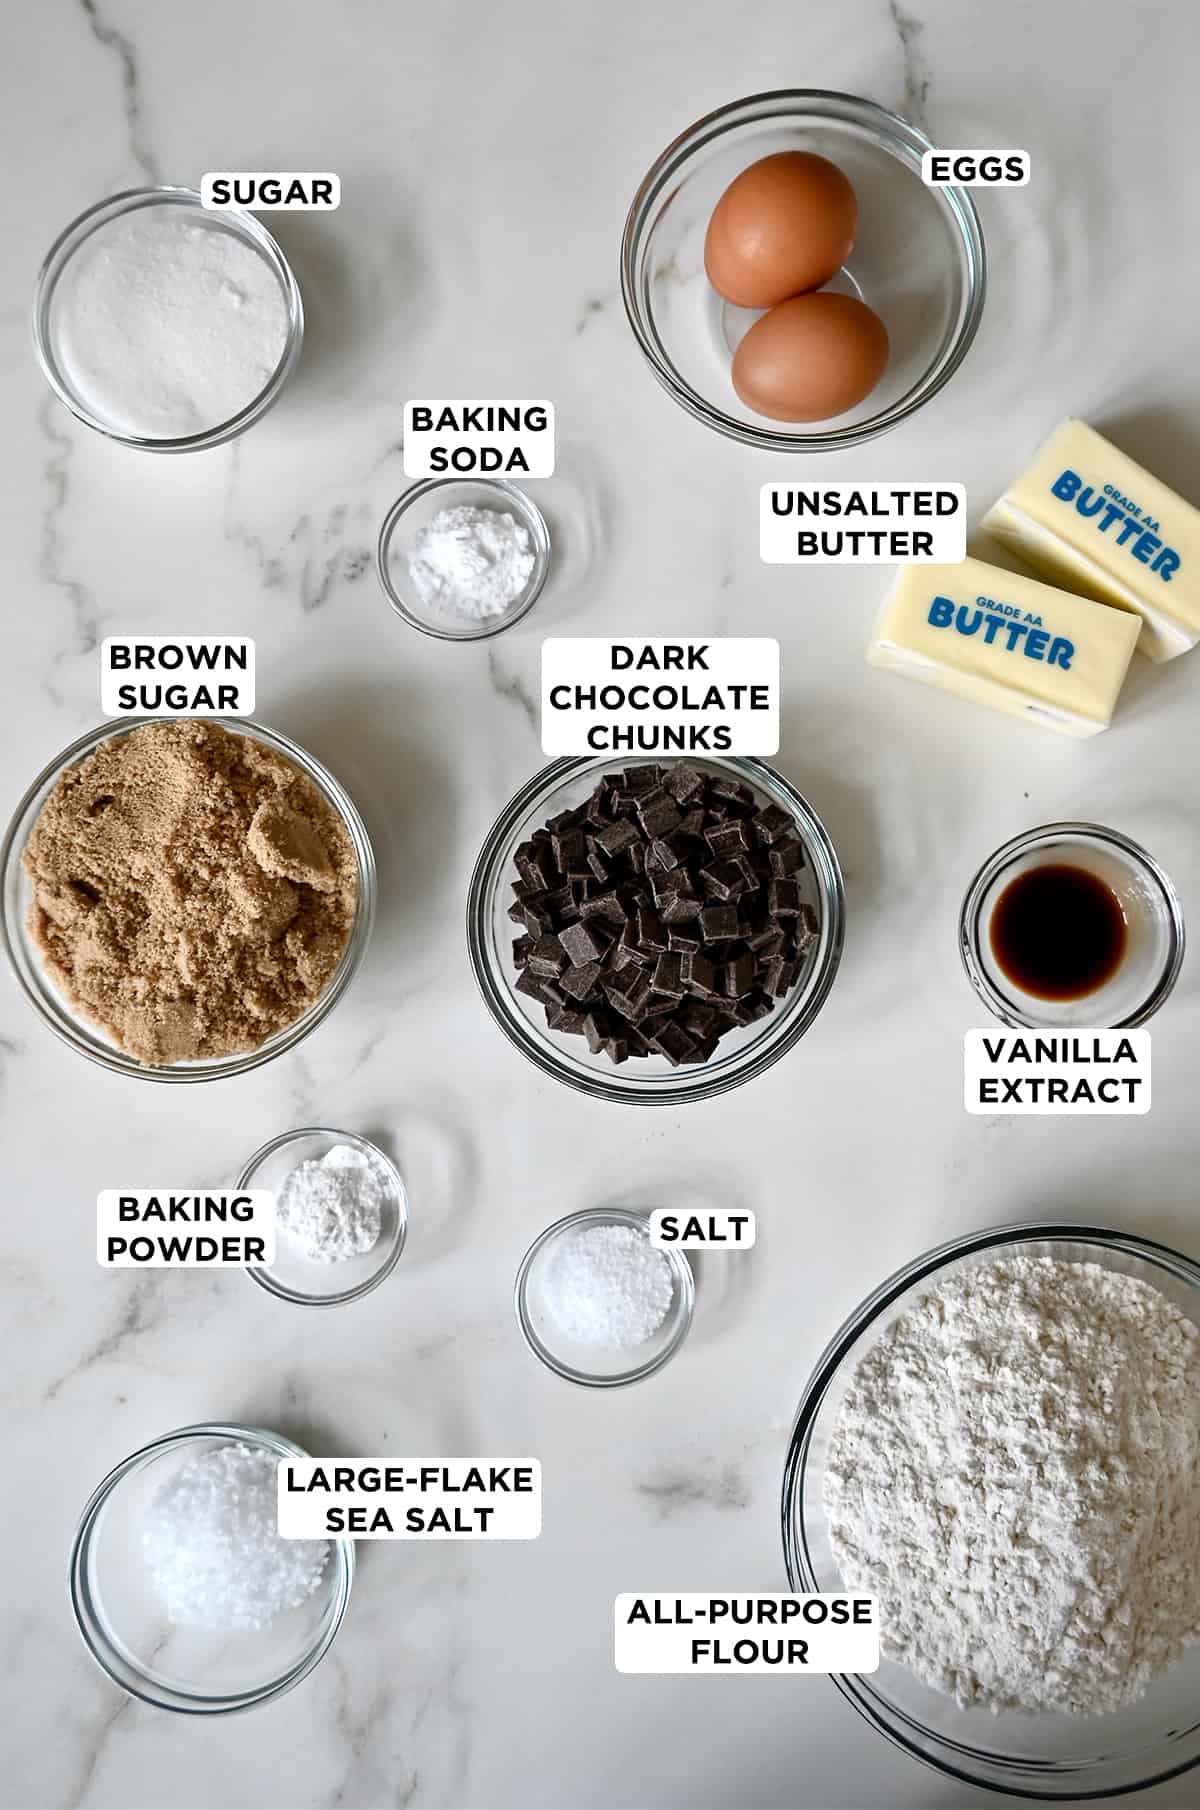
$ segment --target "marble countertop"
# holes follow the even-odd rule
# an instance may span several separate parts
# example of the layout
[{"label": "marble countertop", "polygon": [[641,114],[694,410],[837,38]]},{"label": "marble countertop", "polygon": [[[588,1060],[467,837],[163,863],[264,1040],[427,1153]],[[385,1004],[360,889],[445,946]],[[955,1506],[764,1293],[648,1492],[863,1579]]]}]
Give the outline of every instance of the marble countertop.
[{"label": "marble countertop", "polygon": [[[381,913],[365,970],[331,1019],[295,1053],[237,1081],[184,1090],[140,1086],[87,1064],[45,1032],[5,980],[0,1061],[6,1221],[0,1264],[4,1457],[1,1803],[13,1810],[383,1810],[708,1810],[934,1810],[992,1801],[925,1770],[873,1735],[826,1680],[622,1678],[611,1664],[611,1598],[622,1589],[782,1588],[777,1498],[786,1432],[811,1364],[840,1321],[886,1273],[943,1238],[1021,1216],[1092,1217],[1200,1252],[1194,1181],[1200,970],[1193,961],[1154,1027],[1155,1106],[1144,1120],[969,1119],[961,1103],[962,1032],[980,1017],[958,964],[954,921],[969,874],[995,844],[1033,823],[1080,815],[1113,823],[1152,848],[1200,917],[1198,656],[1134,673],[1113,734],[1077,745],[866,671],[862,647],[886,574],[864,566],[805,579],[757,557],[757,487],[793,468],[718,439],[675,408],[641,364],[619,302],[616,253],[626,205],[650,158],[689,120],[737,95],[788,84],[850,89],[911,115],[944,145],[1021,145],[1034,155],[1033,184],[979,200],[992,263],[992,297],[968,364],[934,405],[891,437],[804,469],[829,478],[962,480],[974,521],[1062,414],[1091,417],[1167,480],[1196,493],[1200,377],[1186,224],[1200,197],[1192,131],[1197,15],[1182,5],[903,0],[557,8],[524,0],[427,5],[60,0],[9,16],[0,98],[10,173],[0,324],[4,811],[46,761],[99,718],[97,643],[110,632],[249,632],[259,647],[258,714],[330,763],[366,815],[381,863]],[[468,870],[492,816],[541,760],[534,702],[544,634],[769,632],[784,646],[783,768],[823,814],[846,870],[850,933],[829,1005],[802,1046],[755,1083],[709,1105],[671,1112],[602,1107],[539,1077],[488,1022],[466,966],[460,918]],[[534,1453],[545,1467],[545,1532],[534,1545],[379,1546],[365,1553],[346,1625],[321,1669],[270,1709],[202,1726],[133,1704],[94,1669],[71,1624],[64,1566],[79,1507],[113,1462],[172,1426],[226,1416],[276,1426],[321,1453]],[[149,181],[197,182],[207,168],[337,169],[344,200],[332,218],[279,217],[310,314],[304,365],[278,409],[237,445],[181,460],[127,454],[77,425],[45,390],[30,353],[27,314],[35,269],[59,227],[103,193]],[[402,1165],[413,1199],[410,1246],[390,1283],[354,1308],[312,1317],[225,1275],[101,1273],[93,1256],[96,1189],[152,1178],[216,1186],[277,1131],[316,1120],[376,1135]],[[538,487],[560,551],[551,587],[526,623],[478,648],[426,643],[387,610],[370,567],[379,520],[403,484],[398,434],[408,395],[550,396],[558,408],[558,473]],[[613,1202],[746,1204],[759,1213],[758,1248],[705,1276],[691,1342],[667,1372],[630,1392],[583,1393],[541,1371],[518,1339],[509,1286],[522,1251],[542,1224],[576,1206]],[[1187,1780],[1129,1801],[1182,1808],[1197,1792]]]}]

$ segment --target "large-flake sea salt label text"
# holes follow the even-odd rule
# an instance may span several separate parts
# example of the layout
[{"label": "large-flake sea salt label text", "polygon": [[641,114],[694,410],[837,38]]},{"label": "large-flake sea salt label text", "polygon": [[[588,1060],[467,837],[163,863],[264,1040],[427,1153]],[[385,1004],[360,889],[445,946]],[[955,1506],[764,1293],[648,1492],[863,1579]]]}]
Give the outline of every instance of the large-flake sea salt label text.
[{"label": "large-flake sea salt label text", "polygon": [[306,1539],[342,1535],[371,1539],[495,1539],[526,1540],[538,1537],[541,1530],[541,1465],[532,1459],[438,1458],[310,1459],[281,1459],[278,1472],[278,1526],[281,1537]]}]

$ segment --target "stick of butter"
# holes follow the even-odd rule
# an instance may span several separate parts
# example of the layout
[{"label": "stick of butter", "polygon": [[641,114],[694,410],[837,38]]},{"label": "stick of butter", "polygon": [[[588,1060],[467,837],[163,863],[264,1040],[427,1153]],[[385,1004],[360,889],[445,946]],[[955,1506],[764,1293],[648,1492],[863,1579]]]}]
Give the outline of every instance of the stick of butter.
[{"label": "stick of butter", "polygon": [[1048,578],[1141,616],[1143,623],[1141,650],[1158,662],[1188,651],[1200,637],[1200,513],[1080,419],[1067,419],[1044,443],[1034,460],[984,518],[982,526]]},{"label": "stick of butter", "polygon": [[1107,729],[1141,628],[1137,617],[968,557],[956,565],[912,564],[902,568],[886,600],[866,655],[869,662],[957,693],[972,700],[1080,738]]}]

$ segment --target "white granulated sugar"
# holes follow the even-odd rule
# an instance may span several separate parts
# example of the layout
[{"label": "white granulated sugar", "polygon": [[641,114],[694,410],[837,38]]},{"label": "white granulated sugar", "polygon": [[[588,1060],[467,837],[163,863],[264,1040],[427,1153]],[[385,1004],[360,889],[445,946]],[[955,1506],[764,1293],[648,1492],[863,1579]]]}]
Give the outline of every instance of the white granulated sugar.
[{"label": "white granulated sugar", "polygon": [[858,1364],[839,1411],[825,1467],[824,1502],[832,1548],[846,1588],[878,1595],[884,1653],[965,1706],[1089,1715],[1128,1706],[1200,1636],[1200,1334],[1157,1288],[1098,1266],[1016,1254],[948,1277],[896,1320]]},{"label": "white granulated sugar", "polygon": [[117,432],[147,439],[175,439],[205,432],[233,418],[261,393],[280,363],[288,337],[288,311],[281,285],[265,258],[251,245],[187,207],[164,204],[140,208],[99,227],[67,264],[53,296],[52,329],[66,376],[94,414]]},{"label": "white granulated sugar", "polygon": [[442,509],[416,534],[408,566],[417,595],[425,607],[482,621],[506,611],[524,592],[534,569],[535,558],[529,530],[510,513],[463,504]]},{"label": "white granulated sugar", "polygon": [[382,1166],[351,1145],[334,1145],[322,1158],[302,1161],[285,1180],[276,1197],[276,1227],[296,1241],[305,1257],[316,1262],[335,1262],[369,1252],[379,1240],[383,1213],[392,1187]]},{"label": "white granulated sugar", "polygon": [[614,1225],[586,1228],[565,1237],[548,1262],[544,1285],[546,1306],[560,1331],[567,1337],[584,1345],[632,1348],[650,1339],[665,1319],[673,1298],[673,1277],[668,1259],[630,1226]]},{"label": "white granulated sugar", "polygon": [[174,1625],[217,1634],[259,1631],[302,1603],[318,1589],[331,1550],[327,1541],[282,1539],[277,1530],[277,1461],[269,1452],[238,1443],[197,1451],[157,1490],[146,1509],[142,1533],[142,1550],[151,1583]]}]

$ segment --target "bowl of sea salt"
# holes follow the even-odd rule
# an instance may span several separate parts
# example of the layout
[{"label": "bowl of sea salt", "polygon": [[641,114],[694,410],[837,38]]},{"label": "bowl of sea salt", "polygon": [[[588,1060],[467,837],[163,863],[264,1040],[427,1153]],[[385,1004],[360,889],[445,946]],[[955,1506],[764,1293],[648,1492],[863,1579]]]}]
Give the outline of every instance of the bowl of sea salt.
[{"label": "bowl of sea salt", "polygon": [[408,1217],[407,1193],[399,1170],[379,1148],[359,1135],[326,1127],[307,1127],[285,1133],[265,1145],[250,1158],[237,1181],[237,1190],[268,1189],[276,1199],[276,1256],[273,1265],[247,1268],[252,1281],[281,1299],[302,1305],[333,1306],[359,1299],[382,1283],[394,1268],[404,1247]]},{"label": "bowl of sea salt", "polygon": [[38,278],[33,314],[34,344],[45,378],[63,403],[85,424],[126,446],[157,452],[196,451],[223,444],[245,431],[274,404],[299,358],[303,337],[303,307],[295,277],[277,242],[260,220],[242,209],[206,211],[197,192],[180,186],[125,191],[95,205],[69,224],[48,252]]},{"label": "bowl of sea salt", "polygon": [[695,1297],[694,1276],[686,1255],[673,1248],[658,1249],[650,1243],[649,1213],[630,1209],[596,1208],[573,1213],[548,1226],[528,1249],[518,1272],[514,1296],[518,1323],[529,1348],[549,1369],[570,1382],[593,1387],[615,1387],[639,1381],[659,1371],[678,1351],[691,1327]]}]

